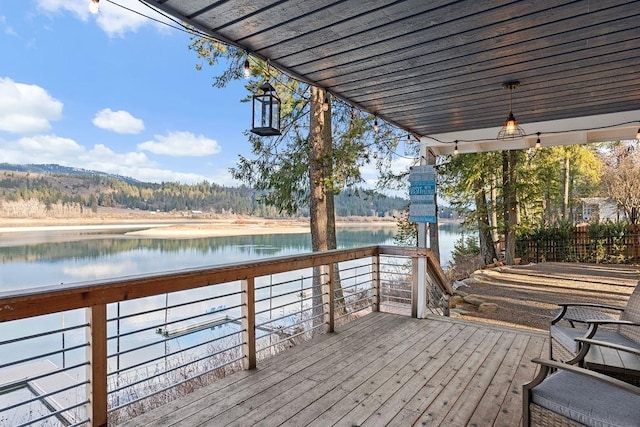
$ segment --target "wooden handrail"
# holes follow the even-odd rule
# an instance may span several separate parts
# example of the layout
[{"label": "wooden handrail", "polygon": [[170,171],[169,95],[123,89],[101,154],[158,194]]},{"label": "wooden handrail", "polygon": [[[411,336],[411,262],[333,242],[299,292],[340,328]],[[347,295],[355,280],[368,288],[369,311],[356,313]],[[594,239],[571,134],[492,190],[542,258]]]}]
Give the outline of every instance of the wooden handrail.
[{"label": "wooden handrail", "polygon": [[249,262],[227,264],[208,268],[187,269],[158,274],[132,276],[115,279],[1,292],[0,297],[0,322],[111,303],[241,280],[251,277],[256,277],[379,255],[414,256],[427,256],[428,271],[443,293],[451,295],[452,291],[431,249],[387,246],[371,246],[351,249],[341,249],[291,256],[276,257]]},{"label": "wooden handrail", "polygon": [[428,273],[444,294],[451,294],[450,287],[433,253],[428,249],[387,246],[371,246],[271,258],[249,262],[228,264],[204,268],[180,270],[158,274],[133,276],[114,279],[12,291],[0,292],[0,323],[53,313],[86,308],[89,325],[87,357],[90,363],[87,374],[90,384],[88,392],[89,403],[86,411],[92,426],[104,426],[107,421],[107,304],[215,285],[238,282],[242,292],[243,365],[246,370],[256,367],[255,304],[255,279],[264,276],[320,266],[328,268],[327,281],[323,286],[324,318],[330,332],[334,328],[334,287],[336,278],[334,267],[337,263],[370,257],[373,258],[372,276],[374,292],[374,311],[380,310],[380,255],[397,256],[412,258],[426,257]]},{"label": "wooden handrail", "polygon": [[0,296],[0,322],[7,321],[122,301],[243,280],[249,277],[257,277],[373,256],[378,253],[378,246],[372,246],[352,249],[342,249],[291,256],[277,257],[249,262],[227,264],[207,268],[187,269],[157,274],[132,276],[115,279],[2,292]]}]

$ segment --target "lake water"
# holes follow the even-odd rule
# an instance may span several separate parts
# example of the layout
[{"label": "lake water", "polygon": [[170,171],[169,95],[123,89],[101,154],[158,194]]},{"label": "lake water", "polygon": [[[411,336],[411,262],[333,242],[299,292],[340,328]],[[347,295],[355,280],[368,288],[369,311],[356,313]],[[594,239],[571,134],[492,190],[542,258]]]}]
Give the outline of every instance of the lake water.
[{"label": "lake water", "polygon": [[[285,234],[187,239],[152,239],[127,236],[125,228],[117,231],[98,231],[30,232],[19,235],[13,233],[0,236],[0,292],[21,289],[201,267],[311,252],[310,234]],[[165,338],[154,331],[158,325],[166,327],[173,319],[221,310],[233,318],[240,318],[240,295],[230,284],[130,301],[108,305],[108,319],[123,319],[108,322],[108,336],[118,338],[108,340],[108,362],[109,378],[118,381],[132,381],[143,370],[165,369],[177,360],[190,359],[211,351],[208,342],[223,336],[238,336],[241,329],[237,323],[231,323],[173,338]],[[67,371],[70,377],[82,382],[85,374],[83,365],[86,357],[85,310],[74,310],[62,314],[58,313],[0,324],[0,370],[22,365],[24,361],[44,359],[55,367],[81,366]],[[364,229],[340,229],[337,236],[339,248],[394,244],[394,227],[374,228]],[[273,313],[281,302],[271,298],[270,289],[256,290],[256,311],[262,313],[256,322],[283,328],[289,320],[284,308],[273,317],[279,323],[270,323]],[[448,224],[439,228],[442,265],[449,263],[454,243],[462,235],[460,226]],[[29,393],[23,397],[20,390],[0,397],[0,407],[32,397]],[[302,299],[287,288],[281,293],[302,309]],[[32,415],[23,409],[15,409],[8,416],[28,419]],[[302,295],[305,278],[285,285],[299,289]],[[269,340],[271,344],[271,336],[258,329],[257,335]],[[118,398],[129,398],[128,392],[116,392]],[[187,301],[192,302],[183,309],[176,308]],[[142,313],[131,318],[129,313]],[[189,310],[187,316],[180,310]],[[66,327],[68,332],[58,332]]]},{"label": "lake water", "polygon": [[[0,292],[4,291],[144,274],[246,261],[262,258],[311,252],[311,234],[283,234],[187,239],[155,239],[132,237],[125,234],[127,230],[117,232],[44,232],[35,239],[31,236],[29,244],[15,244],[0,241]],[[394,245],[394,229],[390,227],[363,229],[338,229],[338,247],[344,248],[373,245]],[[445,224],[440,227],[441,262],[444,267],[450,262],[453,245],[462,233],[458,224]]]}]

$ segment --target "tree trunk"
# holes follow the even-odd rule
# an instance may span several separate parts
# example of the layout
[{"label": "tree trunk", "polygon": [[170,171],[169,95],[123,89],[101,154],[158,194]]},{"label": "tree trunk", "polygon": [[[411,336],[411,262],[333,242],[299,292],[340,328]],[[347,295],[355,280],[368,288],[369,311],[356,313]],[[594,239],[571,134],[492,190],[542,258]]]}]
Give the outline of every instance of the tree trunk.
[{"label": "tree trunk", "polygon": [[[323,89],[312,86],[310,104],[309,159],[310,205],[310,225],[312,248],[314,252],[330,250],[337,247],[335,224],[334,193],[330,185],[332,174],[332,146],[331,123],[331,107],[323,112],[323,104],[328,95]],[[323,305],[321,284],[326,280],[326,272],[320,267],[315,267],[313,277],[312,303],[313,307],[314,327],[322,322]],[[336,308],[339,313],[345,311],[342,291],[338,275],[335,275],[336,283],[334,283],[335,297],[338,303]]]},{"label": "tree trunk", "polygon": [[[491,236],[494,247],[496,246],[499,240],[498,227],[497,188],[497,178],[494,173],[491,178],[491,189],[490,193],[491,201],[491,218],[490,222],[491,226]],[[494,252],[495,254],[495,247]]]},{"label": "tree trunk", "polygon": [[509,157],[507,151],[502,151],[502,182],[503,212],[503,224],[502,233],[504,237],[506,247],[506,237],[508,233],[509,229],[509,205],[508,201],[509,181]]},{"label": "tree trunk", "polygon": [[[438,261],[440,262],[439,239],[438,212],[437,196],[434,201],[435,205],[435,218],[436,222],[429,224],[429,245],[431,250]],[[427,149],[427,165],[436,165],[436,157]]]},{"label": "tree trunk", "polygon": [[[310,225],[312,248],[313,252],[329,250],[329,235],[328,200],[326,168],[325,137],[327,125],[325,115],[322,109],[325,94],[324,90],[311,86],[310,115],[310,127],[308,140],[309,146],[309,164],[310,200]],[[320,267],[315,267],[313,277],[312,303],[313,307],[312,313],[314,320],[314,327],[322,321],[323,308],[322,291],[321,287],[323,271]]]},{"label": "tree trunk", "polygon": [[474,182],[474,188],[476,211],[478,226],[480,249],[484,264],[492,264],[497,257],[494,245],[492,239],[491,226],[489,223],[489,216],[486,198],[486,194],[483,181],[479,179]]},{"label": "tree trunk", "polygon": [[506,160],[506,170],[507,172],[504,191],[506,225],[505,244],[505,262],[509,265],[513,265],[515,258],[515,245],[516,241],[515,228],[517,224],[517,215],[516,178],[517,159],[518,155],[517,150],[509,150],[508,153],[503,151],[503,172],[505,169],[505,158]]},{"label": "tree trunk", "polygon": [[570,170],[570,161],[569,154],[565,152],[564,165],[564,179],[563,186],[564,184],[563,193],[562,215],[562,219],[565,221],[568,220],[567,214],[568,210],[569,198],[569,192]]}]

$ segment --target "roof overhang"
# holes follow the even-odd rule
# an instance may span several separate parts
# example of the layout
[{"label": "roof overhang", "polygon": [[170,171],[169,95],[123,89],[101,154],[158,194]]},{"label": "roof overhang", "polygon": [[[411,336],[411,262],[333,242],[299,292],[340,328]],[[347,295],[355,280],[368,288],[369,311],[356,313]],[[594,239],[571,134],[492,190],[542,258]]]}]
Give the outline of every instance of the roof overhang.
[{"label": "roof overhang", "polygon": [[[552,0],[532,2],[477,1],[371,0],[143,0],[149,4],[214,38],[244,50],[295,77],[328,90],[334,95],[411,133],[440,153],[451,152],[453,140],[474,142],[460,143],[460,152],[490,149],[525,148],[535,144],[536,132],[542,132],[542,145],[563,144],[636,137],[640,109],[640,1],[607,0],[593,1]],[[502,88],[504,82],[519,80],[520,86],[513,92],[513,112],[529,136],[520,140],[495,141],[499,126],[509,113],[509,93]],[[626,122],[625,128],[613,129],[607,127]],[[574,129],[593,129],[576,132],[566,132]]]}]

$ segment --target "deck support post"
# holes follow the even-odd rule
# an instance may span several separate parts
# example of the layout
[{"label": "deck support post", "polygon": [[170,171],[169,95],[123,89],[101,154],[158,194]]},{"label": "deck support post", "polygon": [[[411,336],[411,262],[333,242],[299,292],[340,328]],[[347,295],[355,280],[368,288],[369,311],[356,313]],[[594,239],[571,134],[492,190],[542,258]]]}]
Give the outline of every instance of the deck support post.
[{"label": "deck support post", "polygon": [[[426,293],[428,281],[427,276],[427,261],[425,256],[414,256],[412,259],[412,282],[413,286],[412,293],[412,317],[417,318],[424,318],[427,312],[426,307],[427,298],[426,297]],[[426,242],[427,230],[428,226],[424,223],[418,223],[418,248],[427,248]]]},{"label": "deck support post", "polygon": [[90,425],[94,427],[101,427],[107,425],[107,316],[105,303],[87,307],[86,314],[88,326],[87,339],[88,344],[87,351],[87,359],[91,363],[87,364],[88,394],[87,414],[90,420]]},{"label": "deck support post", "polygon": [[241,320],[243,345],[242,344],[243,358],[243,369],[256,369],[256,345],[255,322],[255,277],[249,277],[241,281],[242,291],[242,322]]},{"label": "deck support post", "polygon": [[380,255],[374,255],[372,262],[372,271],[373,297],[373,306],[372,308],[375,313],[380,311],[381,298],[381,294],[380,271]]},{"label": "deck support post", "polygon": [[328,276],[327,280],[323,282],[322,289],[323,306],[324,316],[324,322],[326,326],[326,332],[334,332],[335,324],[335,272],[336,264],[332,263],[327,266],[328,270]]}]

